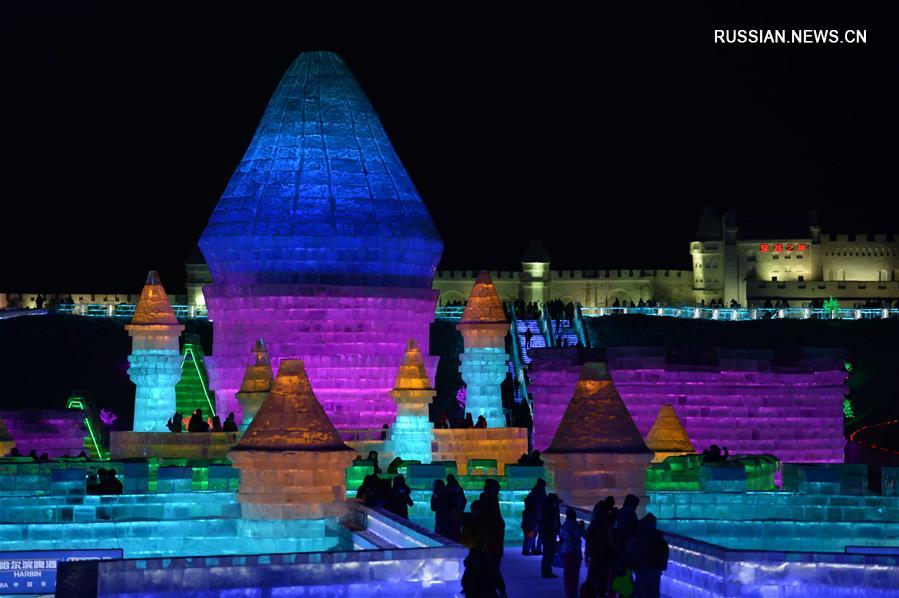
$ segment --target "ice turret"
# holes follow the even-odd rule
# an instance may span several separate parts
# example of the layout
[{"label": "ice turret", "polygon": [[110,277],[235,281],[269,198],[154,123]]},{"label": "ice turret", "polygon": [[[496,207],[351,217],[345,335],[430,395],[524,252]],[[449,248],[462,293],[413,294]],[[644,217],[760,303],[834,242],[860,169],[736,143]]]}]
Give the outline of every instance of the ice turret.
[{"label": "ice turret", "polygon": [[316,519],[338,515],[344,510],[345,490],[345,469],[354,457],[353,451],[344,444],[314,393],[302,361],[286,358],[281,364],[270,395],[262,405],[238,444],[229,452],[229,458],[241,472],[241,484],[237,499],[241,502],[243,518],[251,519]]},{"label": "ice turret", "polygon": [[418,460],[425,464],[432,461],[433,425],[429,419],[429,407],[436,392],[430,383],[421,354],[415,342],[410,339],[391,394],[397,405],[397,418],[390,431],[390,438],[394,444],[394,454],[406,460]]},{"label": "ice turret", "polygon": [[467,386],[466,409],[475,419],[481,415],[485,417],[490,428],[505,427],[506,423],[502,403],[501,385],[508,371],[507,364],[509,357],[505,352],[505,337],[509,331],[509,325],[495,286],[487,272],[481,272],[476,280],[457,328],[461,332],[464,342],[464,351],[460,358],[460,372]]},{"label": "ice turret", "polygon": [[131,321],[125,328],[132,339],[132,351],[129,360],[128,374],[136,386],[133,430],[141,432],[166,432],[166,423],[176,410],[176,385],[181,378],[181,356],[179,350],[179,337],[184,328],[178,321],[156,271],[150,271]]},{"label": "ice turret", "polygon": [[613,495],[620,502],[626,494],[645,495],[645,471],[652,457],[612,381],[605,363],[590,362],[584,365],[575,391],[549,447],[544,454],[552,469],[557,490],[565,502],[584,507],[593,506],[598,496]]}]

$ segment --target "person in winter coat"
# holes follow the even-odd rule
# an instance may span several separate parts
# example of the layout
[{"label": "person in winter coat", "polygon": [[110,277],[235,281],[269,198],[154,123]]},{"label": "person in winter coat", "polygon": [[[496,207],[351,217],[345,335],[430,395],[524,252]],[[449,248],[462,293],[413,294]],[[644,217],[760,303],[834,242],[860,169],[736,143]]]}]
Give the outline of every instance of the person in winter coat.
[{"label": "person in winter coat", "polygon": [[584,523],[577,520],[576,512],[573,507],[566,507],[566,519],[559,532],[560,539],[559,552],[562,558],[564,587],[567,598],[578,598],[579,576],[582,559],[582,548],[581,541],[585,534]]},{"label": "person in winter coat", "polygon": [[554,493],[550,493],[547,497],[543,507],[542,515],[540,521],[540,531],[543,541],[543,553],[541,561],[541,574],[543,578],[556,578],[559,577],[552,572],[552,563],[555,555],[557,538],[560,527],[560,514],[559,509],[560,501],[558,496]]},{"label": "person in winter coat", "polygon": [[414,504],[410,496],[412,490],[406,485],[404,476],[398,475],[393,479],[393,483],[387,503],[387,509],[393,513],[403,518],[408,519],[408,507]]},{"label": "person in winter coat", "polygon": [[662,572],[666,570],[669,556],[669,547],[661,532],[656,529],[656,517],[650,513],[645,516],[640,520],[637,531],[634,550],[635,572],[635,598],[658,598],[660,594],[660,580]]}]

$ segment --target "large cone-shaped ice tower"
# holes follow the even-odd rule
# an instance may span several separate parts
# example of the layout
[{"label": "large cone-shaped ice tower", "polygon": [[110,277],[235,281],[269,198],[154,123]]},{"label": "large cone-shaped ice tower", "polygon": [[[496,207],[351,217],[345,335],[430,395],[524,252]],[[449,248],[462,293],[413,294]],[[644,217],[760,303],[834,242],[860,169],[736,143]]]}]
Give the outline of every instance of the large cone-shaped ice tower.
[{"label": "large cone-shaped ice tower", "polygon": [[388,394],[410,337],[426,348],[436,297],[431,281],[442,250],[441,240],[423,203],[393,149],[369,101],[343,61],[331,52],[306,52],[294,61],[278,86],[249,147],[217,205],[199,242],[215,283],[203,289],[215,331],[213,353],[208,360],[211,385],[224,412],[241,412],[234,398],[244,371],[246,355],[257,338],[264,337],[275,368],[284,356],[301,357],[327,413],[338,428],[379,428],[395,419],[395,405]]}]

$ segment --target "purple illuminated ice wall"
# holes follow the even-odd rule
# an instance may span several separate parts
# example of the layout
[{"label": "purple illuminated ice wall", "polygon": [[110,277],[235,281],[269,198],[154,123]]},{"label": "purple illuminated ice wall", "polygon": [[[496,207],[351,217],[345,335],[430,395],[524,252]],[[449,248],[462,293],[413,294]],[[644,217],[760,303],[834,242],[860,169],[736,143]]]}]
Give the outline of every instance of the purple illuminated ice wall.
[{"label": "purple illuminated ice wall", "polygon": [[[609,348],[607,352],[610,373],[615,384],[641,434],[646,435],[662,405],[671,403],[697,451],[714,444],[727,447],[731,453],[753,454],[768,453],[789,462],[842,462],[844,445],[842,400],[846,390],[842,356],[836,351],[806,350],[791,361],[783,364],[773,361],[771,353],[719,350],[716,365],[688,365],[667,363],[664,350],[657,348]],[[543,349],[535,351],[529,389],[534,397],[534,447],[542,450],[549,444],[575,387],[580,366],[576,350]]]},{"label": "purple illuminated ice wall", "polygon": [[[378,428],[394,420],[396,407],[389,393],[409,339],[426,349],[437,293],[430,287],[443,246],[428,212],[393,149],[378,118],[360,86],[338,55],[325,52],[306,52],[295,60],[277,87],[251,143],[217,205],[199,242],[214,281],[204,292],[214,329],[213,355],[206,362],[222,416],[233,410],[241,418],[236,396],[254,340],[264,338],[275,370],[283,358],[302,358],[319,399],[337,428]],[[426,366],[433,373],[434,358],[425,355]]]}]

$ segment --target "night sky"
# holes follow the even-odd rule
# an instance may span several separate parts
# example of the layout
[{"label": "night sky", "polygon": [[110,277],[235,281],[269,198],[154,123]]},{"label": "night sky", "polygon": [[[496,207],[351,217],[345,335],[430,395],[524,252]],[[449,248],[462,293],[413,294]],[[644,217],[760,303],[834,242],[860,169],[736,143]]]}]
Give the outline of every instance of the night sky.
[{"label": "night sky", "polygon": [[[464,9],[454,4],[400,10],[343,5],[328,13],[307,8],[291,13],[247,8],[225,12],[213,5],[81,5],[77,8],[34,3],[0,9],[2,149],[0,199],[0,291],[137,291],[149,269],[157,269],[171,292],[180,292],[184,281],[183,263],[250,140],[270,96],[286,68],[302,50],[336,50],[360,80],[445,240],[442,268],[516,268],[530,237],[541,237],[556,267],[636,267],[689,268],[688,246],[706,201],[776,221],[789,209],[821,208],[824,232],[892,232],[896,231],[897,47],[893,16],[844,3],[842,9],[763,15],[741,2],[697,8],[674,2],[628,14],[514,6],[515,10]],[[869,42],[863,46],[715,46],[714,28],[867,28]]]}]

